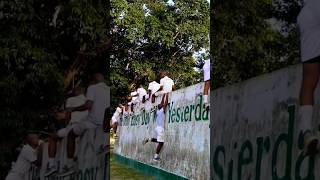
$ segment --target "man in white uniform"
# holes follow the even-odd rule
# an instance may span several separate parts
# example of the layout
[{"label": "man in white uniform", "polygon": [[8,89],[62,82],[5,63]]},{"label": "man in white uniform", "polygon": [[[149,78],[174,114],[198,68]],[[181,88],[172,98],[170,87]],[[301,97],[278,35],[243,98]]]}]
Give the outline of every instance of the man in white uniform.
[{"label": "man in white uniform", "polygon": [[[45,174],[45,176],[49,176],[57,171],[57,167],[55,162],[55,158],[57,150],[57,143],[60,139],[68,136],[68,134],[72,128],[76,126],[76,124],[80,122],[85,119],[88,115],[88,111],[87,110],[83,111],[76,111],[71,113],[71,118],[66,127],[61,129],[57,131],[57,133],[50,136],[48,140],[48,158],[49,156],[47,168]],[[70,108],[77,107],[84,104],[85,103],[87,99],[84,95],[84,88],[80,87],[76,87],[73,91],[73,96],[67,99],[66,104],[66,108]]]},{"label": "man in white uniform", "polygon": [[156,96],[162,95],[163,94],[168,93],[175,90],[176,88],[173,80],[169,77],[168,78],[169,74],[167,71],[161,71],[160,74],[160,84],[161,88],[160,86],[160,91],[156,92],[155,95]]},{"label": "man in white uniform", "polygon": [[9,172],[5,180],[24,180],[27,178],[28,172],[30,169],[32,164],[39,166],[41,165],[41,161],[39,157],[42,155],[37,154],[41,151],[38,151],[40,143],[39,138],[36,134],[28,134],[26,138],[26,143],[23,147],[19,155],[17,160],[10,171]]},{"label": "man in white uniform", "polygon": [[87,100],[83,105],[66,109],[70,112],[83,111],[89,110],[88,115],[86,119],[78,123],[73,126],[68,135],[67,150],[67,155],[68,159],[67,161],[67,165],[64,169],[67,171],[73,170],[74,161],[75,143],[75,139],[89,129],[95,129],[100,128],[104,129],[105,121],[104,117],[106,109],[109,103],[108,94],[108,88],[104,82],[104,78],[102,74],[96,73],[93,77],[93,84],[88,87],[86,95]]},{"label": "man in white uniform", "polygon": [[147,91],[144,89],[142,85],[138,84],[137,85],[137,90],[136,91],[138,96],[139,102],[145,103],[144,102],[145,98],[144,100],[145,95],[147,95]]},{"label": "man in white uniform", "polygon": [[168,103],[168,93],[167,93],[165,94],[164,94],[161,102],[158,106],[158,108],[156,112],[156,122],[155,133],[154,138],[146,138],[143,142],[143,144],[147,144],[145,143],[150,142],[158,143],[156,150],[156,152],[153,159],[156,161],[160,161],[160,152],[164,144],[164,134],[165,120],[165,116],[166,110]]},{"label": "man in white uniform", "polygon": [[316,87],[318,83],[320,72],[320,4],[320,0],[306,0],[303,7],[298,16],[297,20],[300,33],[300,47],[302,66],[303,75],[300,92],[300,98],[299,117],[297,125],[300,133],[299,136],[299,142],[303,143],[304,149],[304,153],[307,154],[314,155],[319,152],[320,141],[318,137],[313,133],[312,120],[313,114],[314,96],[314,92]]},{"label": "man in white uniform", "polygon": [[113,132],[115,136],[116,139],[117,137],[117,129],[118,123],[122,114],[123,110],[124,107],[120,104],[119,105],[116,109],[116,110],[113,115],[112,118],[112,126]]},{"label": "man in white uniform", "polygon": [[204,83],[205,81],[203,96],[204,100],[204,104],[207,110],[209,110],[210,103],[209,102],[209,97],[210,81],[210,60],[205,60],[204,67],[203,65],[204,79]]},{"label": "man in white uniform", "polygon": [[155,81],[151,81],[153,82],[149,83],[148,88],[148,93],[145,97],[146,100],[150,100],[148,99],[152,98],[152,101],[150,102],[154,103],[155,102],[155,98],[154,94],[161,88],[161,85]]},{"label": "man in white uniform", "polygon": [[129,98],[130,100],[128,104],[130,107],[130,113],[133,113],[134,111],[134,105],[138,103],[139,102],[138,95],[137,91],[134,91],[130,93],[130,97]]}]

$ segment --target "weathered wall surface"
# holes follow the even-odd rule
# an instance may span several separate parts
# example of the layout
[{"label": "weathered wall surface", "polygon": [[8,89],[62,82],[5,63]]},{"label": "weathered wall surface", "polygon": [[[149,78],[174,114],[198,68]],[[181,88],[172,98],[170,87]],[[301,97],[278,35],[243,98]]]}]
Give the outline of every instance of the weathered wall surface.
[{"label": "weathered wall surface", "polygon": [[[215,180],[276,180],[280,179],[285,180],[320,180],[320,167],[319,156],[315,157],[306,157],[302,155],[298,140],[299,133],[296,126],[299,119],[298,116],[299,107],[298,98],[302,76],[302,70],[300,65],[297,65],[254,78],[245,82],[213,91],[212,95],[214,110],[213,109],[211,140],[211,158],[212,162],[211,167],[213,178]],[[318,126],[319,120],[319,93],[317,88],[316,92],[315,113],[313,120],[315,130]]]},{"label": "weathered wall surface", "polygon": [[84,135],[77,140],[76,157],[77,157],[76,170],[75,172],[67,175],[63,175],[62,171],[63,167],[66,163],[67,157],[66,144],[67,146],[67,138],[63,139],[58,145],[57,153],[56,157],[56,161],[59,171],[59,172],[47,177],[46,178],[45,173],[48,161],[48,144],[49,143],[45,142],[43,151],[42,164],[41,168],[37,168],[34,164],[25,178],[25,180],[41,179],[39,180],[51,180],[55,179],[72,180],[108,180],[107,170],[108,162],[107,153],[110,153],[106,149],[102,150],[100,146],[104,146],[108,144],[109,134],[104,133],[101,128],[87,131]]},{"label": "weathered wall surface", "polygon": [[118,139],[115,146],[115,153],[119,154],[128,158],[148,164],[190,179],[209,179],[210,172],[209,155],[210,136],[209,121],[209,114],[204,108],[202,95],[204,83],[202,83],[172,92],[169,96],[170,107],[167,108],[165,127],[165,141],[163,149],[160,155],[162,161],[158,162],[154,162],[152,159],[155,152],[156,145],[155,143],[141,144],[144,138],[150,137],[154,134],[155,122],[155,108],[162,98],[158,98],[152,110],[144,112],[136,108],[134,115],[123,117],[118,133],[119,138]]}]

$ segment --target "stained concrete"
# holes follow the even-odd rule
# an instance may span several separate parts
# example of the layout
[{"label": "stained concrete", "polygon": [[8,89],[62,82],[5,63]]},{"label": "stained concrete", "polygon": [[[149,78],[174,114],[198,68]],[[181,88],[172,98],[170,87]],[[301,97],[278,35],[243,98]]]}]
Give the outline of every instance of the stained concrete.
[{"label": "stained concrete", "polygon": [[[134,115],[123,118],[118,129],[118,135],[119,137],[116,143],[114,152],[125,157],[154,166],[190,179],[195,179],[204,180],[209,179],[210,170],[209,169],[209,146],[210,142],[209,113],[203,109],[202,93],[204,84],[200,83],[189,87],[172,92],[169,96],[170,107],[167,108],[165,127],[165,141],[163,149],[160,155],[162,161],[158,162],[154,162],[152,158],[155,152],[156,144],[154,143],[142,144],[143,139],[149,137],[153,137],[155,125],[154,120],[154,110],[142,112],[139,107],[135,108]],[[182,121],[177,116],[177,115],[169,117],[170,114],[174,114],[174,111],[187,112]],[[156,106],[161,100],[160,96],[153,105],[155,109]],[[149,113],[150,115],[150,119],[144,117]],[[137,120],[137,116],[141,118]]]},{"label": "stained concrete", "polygon": [[[254,78],[244,82],[212,91],[213,104],[211,142],[211,172],[214,180],[229,180],[233,179],[240,180],[262,180],[291,179],[320,180],[320,170],[319,156],[313,157],[306,157],[302,155],[301,149],[298,145],[298,138],[299,134],[297,126],[299,120],[298,116],[299,104],[298,100],[302,76],[302,65],[296,65]],[[319,88],[316,89],[315,112],[313,119],[314,131],[317,131],[317,124],[319,124]]]}]

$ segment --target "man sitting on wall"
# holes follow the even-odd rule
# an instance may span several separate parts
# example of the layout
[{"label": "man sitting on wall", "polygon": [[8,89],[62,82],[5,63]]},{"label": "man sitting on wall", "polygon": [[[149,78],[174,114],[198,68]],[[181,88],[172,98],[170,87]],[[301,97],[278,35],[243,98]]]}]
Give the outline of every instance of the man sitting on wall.
[{"label": "man sitting on wall", "polygon": [[88,87],[86,95],[87,100],[84,104],[76,107],[67,108],[67,111],[70,112],[84,111],[89,110],[87,118],[73,126],[68,135],[67,148],[67,156],[68,158],[66,167],[64,168],[66,172],[71,173],[74,169],[74,165],[75,165],[74,161],[75,143],[75,139],[86,131],[90,129],[96,129],[100,128],[104,130],[105,121],[104,115],[109,101],[108,96],[108,88],[104,81],[104,77],[101,73],[97,73],[93,75],[93,84]]},{"label": "man sitting on wall", "polygon": [[[68,136],[68,134],[73,127],[78,123],[85,119],[88,115],[88,111],[77,111],[79,112],[75,112],[71,113],[71,117],[65,119],[63,118],[66,122],[67,126],[66,127],[59,130],[58,130],[56,134],[51,134],[48,140],[48,157],[49,157],[46,171],[45,176],[49,176],[54,173],[58,170],[56,165],[55,158],[57,150],[57,141],[63,138]],[[73,89],[72,96],[67,99],[66,102],[66,108],[70,108],[79,106],[85,103],[87,99],[86,98],[84,94],[84,88],[80,87],[77,87]]]},{"label": "man sitting on wall", "polygon": [[153,159],[156,161],[160,161],[160,152],[164,144],[164,134],[165,120],[165,116],[166,110],[168,103],[168,93],[164,94],[161,102],[158,106],[158,108],[156,112],[156,121],[155,134],[154,138],[146,138],[143,142],[143,144],[145,144],[150,141],[151,142],[159,143],[158,144],[156,150],[156,152]]}]

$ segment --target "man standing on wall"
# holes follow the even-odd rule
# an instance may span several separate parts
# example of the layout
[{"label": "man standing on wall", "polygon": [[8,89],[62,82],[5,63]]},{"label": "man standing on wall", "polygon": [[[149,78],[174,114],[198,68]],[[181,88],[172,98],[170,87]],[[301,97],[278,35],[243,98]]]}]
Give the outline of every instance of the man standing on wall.
[{"label": "man standing on wall", "polygon": [[165,117],[166,110],[168,103],[168,93],[164,94],[161,102],[158,106],[158,108],[156,112],[156,119],[155,138],[146,138],[143,142],[144,146],[149,141],[153,142],[158,143],[156,150],[156,154],[155,154],[153,159],[156,161],[160,161],[160,152],[164,144],[164,135]]}]

